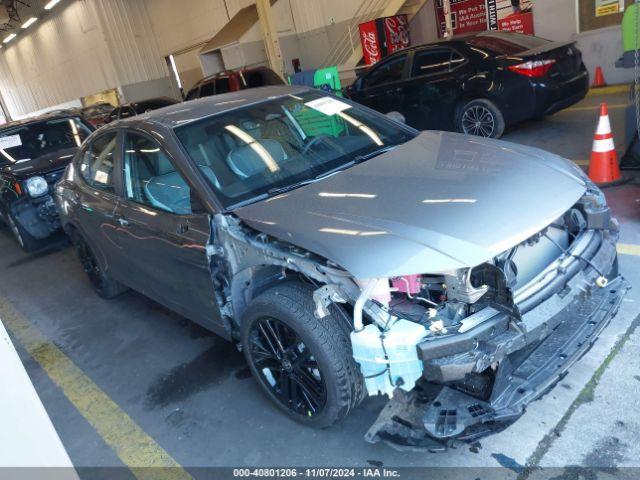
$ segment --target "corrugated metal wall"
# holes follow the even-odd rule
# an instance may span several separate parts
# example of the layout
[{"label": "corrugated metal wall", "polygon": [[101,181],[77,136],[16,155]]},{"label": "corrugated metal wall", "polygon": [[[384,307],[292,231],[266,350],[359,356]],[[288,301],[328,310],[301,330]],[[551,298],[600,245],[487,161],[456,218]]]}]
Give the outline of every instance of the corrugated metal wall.
[{"label": "corrugated metal wall", "polygon": [[8,108],[12,116],[20,116],[52,105],[56,105],[98,91],[109,88],[118,83],[109,52],[95,17],[86,2],[74,2],[64,6],[56,15],[51,15],[27,35],[21,35],[2,49],[2,67],[0,71],[0,86]]},{"label": "corrugated metal wall", "polygon": [[94,11],[100,26],[109,51],[112,53],[111,58],[119,85],[126,85],[164,77],[169,74],[166,64],[160,53],[156,38],[150,24],[145,0],[92,0],[89,4]]}]

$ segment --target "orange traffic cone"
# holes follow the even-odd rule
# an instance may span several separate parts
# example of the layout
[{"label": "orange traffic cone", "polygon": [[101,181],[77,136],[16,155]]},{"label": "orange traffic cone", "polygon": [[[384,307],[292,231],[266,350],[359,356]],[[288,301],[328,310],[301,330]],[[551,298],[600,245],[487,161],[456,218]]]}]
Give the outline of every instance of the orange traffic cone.
[{"label": "orange traffic cone", "polygon": [[592,85],[591,88],[596,88],[603,87],[607,85],[601,68],[600,66],[597,66],[595,71],[594,80]]},{"label": "orange traffic cone", "polygon": [[608,108],[606,103],[602,103],[600,109],[600,116],[597,128],[595,132],[588,174],[590,179],[596,183],[608,183],[616,181],[620,179],[620,171],[608,114]]}]

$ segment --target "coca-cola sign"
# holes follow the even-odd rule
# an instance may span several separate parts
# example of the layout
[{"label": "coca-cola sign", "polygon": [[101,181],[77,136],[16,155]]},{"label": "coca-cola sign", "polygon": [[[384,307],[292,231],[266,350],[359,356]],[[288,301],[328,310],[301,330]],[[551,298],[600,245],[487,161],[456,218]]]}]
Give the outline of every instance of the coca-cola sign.
[{"label": "coca-cola sign", "polygon": [[409,47],[410,43],[408,24],[408,20],[406,15],[402,14],[403,15],[398,15],[384,18],[384,22],[387,54],[391,54],[398,50]]},{"label": "coca-cola sign", "polygon": [[372,65],[378,62],[382,57],[382,46],[379,40],[376,21],[374,20],[359,25],[360,36],[363,53],[365,64]]}]

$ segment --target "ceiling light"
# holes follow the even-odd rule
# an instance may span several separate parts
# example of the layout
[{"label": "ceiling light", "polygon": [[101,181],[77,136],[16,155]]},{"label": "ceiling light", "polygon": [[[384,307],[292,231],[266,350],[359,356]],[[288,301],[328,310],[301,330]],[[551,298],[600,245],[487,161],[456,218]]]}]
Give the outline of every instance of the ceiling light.
[{"label": "ceiling light", "polygon": [[60,2],[60,0],[51,0],[45,5],[44,9],[47,10],[49,10],[55,6],[56,4]]},{"label": "ceiling light", "polygon": [[32,17],[30,18],[22,24],[21,28],[24,29],[28,28],[30,26],[37,21],[37,19],[36,17]]},{"label": "ceiling light", "polygon": [[16,34],[13,33],[9,35],[3,40],[3,43],[7,43],[11,41],[12,39],[16,37]]}]

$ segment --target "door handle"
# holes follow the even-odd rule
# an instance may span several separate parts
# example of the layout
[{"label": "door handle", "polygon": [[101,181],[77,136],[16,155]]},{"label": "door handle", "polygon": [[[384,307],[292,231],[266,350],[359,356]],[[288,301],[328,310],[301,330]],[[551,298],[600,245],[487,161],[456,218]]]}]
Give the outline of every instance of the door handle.
[{"label": "door handle", "polygon": [[129,226],[129,222],[124,218],[123,217],[119,217],[116,220],[121,226],[125,227]]},{"label": "door handle", "polygon": [[186,233],[189,229],[189,225],[185,223],[181,223],[177,225],[176,229],[176,233],[178,234],[182,234]]}]

